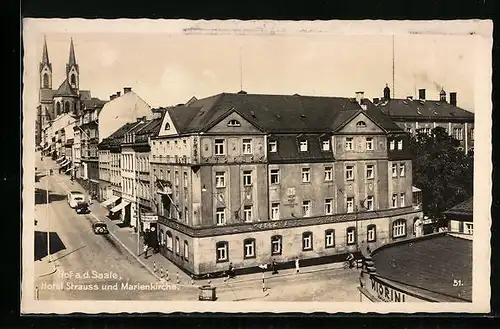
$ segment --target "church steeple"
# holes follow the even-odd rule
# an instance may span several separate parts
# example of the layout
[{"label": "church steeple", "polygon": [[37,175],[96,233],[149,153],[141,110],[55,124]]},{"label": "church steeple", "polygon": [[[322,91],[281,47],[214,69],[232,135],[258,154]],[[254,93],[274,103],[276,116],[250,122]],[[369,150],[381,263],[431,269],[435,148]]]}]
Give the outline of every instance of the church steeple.
[{"label": "church steeple", "polygon": [[78,90],[79,88],[79,68],[77,62],[76,64],[76,59],[73,41],[71,37],[70,46],[69,59],[66,68],[67,80],[73,89]]},{"label": "church steeple", "polygon": [[51,89],[52,87],[52,66],[49,60],[47,44],[45,35],[44,37],[44,41],[43,48],[42,59],[40,63],[40,89]]}]

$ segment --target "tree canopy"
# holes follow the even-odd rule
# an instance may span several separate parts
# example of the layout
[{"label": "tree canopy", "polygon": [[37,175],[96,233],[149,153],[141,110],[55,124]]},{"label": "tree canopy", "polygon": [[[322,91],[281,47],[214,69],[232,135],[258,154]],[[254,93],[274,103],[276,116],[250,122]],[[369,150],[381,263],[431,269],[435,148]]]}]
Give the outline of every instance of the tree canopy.
[{"label": "tree canopy", "polygon": [[433,128],[430,135],[420,132],[410,138],[410,149],[413,156],[413,184],[422,190],[422,199],[424,215],[437,219],[442,219],[442,213],[448,209],[472,196],[473,190],[473,154],[467,154],[461,149],[459,149],[460,142],[447,134],[444,128],[440,127]]}]

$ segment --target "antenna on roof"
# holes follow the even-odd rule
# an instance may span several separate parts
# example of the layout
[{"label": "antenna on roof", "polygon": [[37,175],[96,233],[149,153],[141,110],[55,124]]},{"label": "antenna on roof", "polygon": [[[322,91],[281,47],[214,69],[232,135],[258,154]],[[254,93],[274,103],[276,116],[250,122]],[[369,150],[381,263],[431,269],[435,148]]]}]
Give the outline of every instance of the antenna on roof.
[{"label": "antenna on roof", "polygon": [[394,33],[392,36],[392,91],[394,100],[396,98],[395,93],[395,59],[394,42]]},{"label": "antenna on roof", "polygon": [[243,74],[242,72],[243,68],[242,59],[242,49],[241,45],[239,50],[240,64],[240,90],[243,90],[243,80],[242,76]]}]

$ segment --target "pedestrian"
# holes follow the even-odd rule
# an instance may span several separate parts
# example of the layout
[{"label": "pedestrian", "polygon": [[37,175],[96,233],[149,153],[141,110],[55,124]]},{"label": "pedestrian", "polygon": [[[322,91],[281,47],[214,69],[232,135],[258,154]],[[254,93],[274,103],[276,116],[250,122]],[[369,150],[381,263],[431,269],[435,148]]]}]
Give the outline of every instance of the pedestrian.
[{"label": "pedestrian", "polygon": [[229,264],[228,275],[228,279],[230,278],[234,278],[235,276],[233,263],[232,262]]},{"label": "pedestrian", "polygon": [[295,263],[296,273],[299,273],[300,267],[299,261],[299,257],[297,256],[295,260]]},{"label": "pedestrian", "polygon": [[148,250],[148,246],[146,245],[144,245],[143,250],[143,252],[146,260],[148,258],[147,254]]},{"label": "pedestrian", "polygon": [[262,275],[262,290],[264,293],[266,289],[265,280],[265,273],[263,270]]},{"label": "pedestrian", "polygon": [[274,258],[272,261],[272,272],[273,276],[274,274],[278,274],[278,267],[276,262]]},{"label": "pedestrian", "polygon": [[351,253],[350,252],[346,259],[347,262],[348,260],[349,267],[351,270],[354,266],[354,255]]}]

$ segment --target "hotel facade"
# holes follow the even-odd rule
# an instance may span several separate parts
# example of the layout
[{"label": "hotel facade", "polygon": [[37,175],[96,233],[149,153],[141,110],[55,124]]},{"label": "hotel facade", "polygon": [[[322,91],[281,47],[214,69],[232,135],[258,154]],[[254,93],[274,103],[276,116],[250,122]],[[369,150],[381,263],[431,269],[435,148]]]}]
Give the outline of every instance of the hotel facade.
[{"label": "hotel facade", "polygon": [[408,134],[366,99],[362,92],[356,93],[356,98],[314,97],[295,95],[251,95],[241,91],[237,94],[221,94],[165,109],[158,135],[151,138],[150,170],[154,210],[158,216],[160,251],[164,256],[195,277],[227,271],[230,262],[238,273],[258,271],[258,265],[268,263],[273,259],[284,267],[291,266],[298,256],[302,266],[344,260],[348,253],[358,253],[362,246],[373,248],[414,235],[414,223],[423,216],[420,207],[413,202],[411,157],[408,151]]}]

